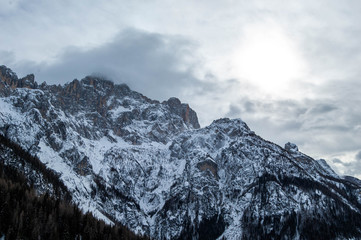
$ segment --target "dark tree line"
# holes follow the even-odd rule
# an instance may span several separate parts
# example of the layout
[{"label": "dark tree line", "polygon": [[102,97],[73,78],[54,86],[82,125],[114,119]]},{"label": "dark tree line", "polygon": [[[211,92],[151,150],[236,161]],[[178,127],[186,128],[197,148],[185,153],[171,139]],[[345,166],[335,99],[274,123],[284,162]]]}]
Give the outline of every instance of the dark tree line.
[{"label": "dark tree line", "polygon": [[[0,146],[4,146],[11,149],[16,156],[18,156],[19,163],[23,165],[26,163],[30,164],[31,168],[37,172],[41,173],[45,180],[53,185],[54,193],[56,197],[60,197],[69,201],[71,200],[71,196],[67,188],[64,184],[59,178],[58,174],[52,170],[46,167],[36,156],[32,156],[28,151],[24,150],[21,146],[0,134]],[[0,156],[1,161],[2,156]]]},{"label": "dark tree line", "polygon": [[267,215],[257,214],[256,207],[257,203],[252,205],[246,209],[243,215],[242,220],[244,230],[242,239],[292,239],[296,237],[300,239],[317,239],[321,240],[338,239],[347,239],[351,238],[360,239],[361,235],[361,214],[344,203],[340,197],[331,190],[332,189],[352,202],[359,209],[361,209],[360,205],[353,199],[348,196],[352,193],[340,189],[336,189],[333,185],[326,186],[318,182],[303,178],[297,177],[279,176],[279,177],[269,174],[265,174],[258,179],[258,187],[256,187],[254,193],[260,196],[259,207],[266,208],[273,203],[268,200],[269,193],[266,184],[271,181],[278,182],[282,187],[286,187],[294,186],[306,192],[313,193],[318,190],[329,197],[324,200],[323,207],[310,210],[300,208],[298,211],[293,210],[287,211],[279,215]]},{"label": "dark tree line", "polygon": [[111,226],[104,223],[104,221],[98,220],[89,213],[83,214],[79,208],[69,202],[51,197],[47,193],[37,197],[35,190],[27,185],[26,178],[14,169],[0,163],[0,235],[5,235],[7,239],[145,239],[137,236],[124,226]]},{"label": "dark tree line", "polygon": [[64,184],[59,178],[58,174],[44,165],[38,158],[33,156],[27,151],[17,144],[0,134],[0,147],[3,148],[4,152],[12,150],[13,154],[9,154],[21,165],[29,164],[33,170],[40,173],[45,180],[53,185],[54,193],[53,197],[46,193],[38,196],[30,181],[25,177],[21,171],[13,166],[4,165],[4,156],[0,156],[0,236],[5,235],[7,239],[147,239],[144,237],[138,236],[125,227],[119,224],[112,226],[105,224],[105,222],[97,219],[90,213],[83,214],[77,206],[71,203],[71,196],[68,190]]}]

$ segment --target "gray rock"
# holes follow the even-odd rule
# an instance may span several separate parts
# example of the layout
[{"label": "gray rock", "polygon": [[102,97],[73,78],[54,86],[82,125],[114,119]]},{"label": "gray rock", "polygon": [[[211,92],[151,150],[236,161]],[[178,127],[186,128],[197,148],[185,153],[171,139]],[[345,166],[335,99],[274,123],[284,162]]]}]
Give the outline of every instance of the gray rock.
[{"label": "gray rock", "polygon": [[[283,148],[256,135],[242,120],[225,118],[214,121],[210,126],[200,128],[195,112],[176,98],[160,103],[131,90],[125,85],[118,85],[98,77],[87,77],[61,86],[43,84],[39,86],[32,81],[33,77],[29,76],[21,82],[11,70],[0,66],[1,100],[5,111],[0,114],[0,132],[18,143],[54,171],[61,173],[60,178],[69,189],[75,202],[86,211],[91,211],[98,217],[110,222],[114,219],[130,227],[133,231],[148,235],[154,239],[298,239],[301,233],[304,239],[333,238],[349,238],[361,236],[361,208],[360,185],[354,180],[341,178],[323,161],[319,162],[300,152],[295,144],[288,143]],[[38,86],[34,90],[25,86]]]}]

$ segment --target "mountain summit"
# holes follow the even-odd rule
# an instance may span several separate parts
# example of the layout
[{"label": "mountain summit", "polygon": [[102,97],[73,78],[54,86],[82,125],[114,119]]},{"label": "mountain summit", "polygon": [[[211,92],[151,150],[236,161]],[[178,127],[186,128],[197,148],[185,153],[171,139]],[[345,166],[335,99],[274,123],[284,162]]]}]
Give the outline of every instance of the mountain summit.
[{"label": "mountain summit", "polygon": [[68,189],[73,201],[85,211],[90,211],[98,217],[108,222],[120,222],[136,232],[158,239],[333,239],[361,237],[361,202],[359,181],[341,177],[334,173],[324,160],[317,161],[299,151],[296,145],[289,143],[283,148],[258,136],[240,119],[218,119],[209,126],[200,129],[196,113],[186,104],[181,103],[179,99],[172,98],[162,103],[148,98],[124,85],[118,85],[113,82],[91,76],[62,85],[37,84],[32,74],[20,79],[8,68],[0,66],[0,133],[28,150],[30,154],[35,155],[49,168],[58,173],[60,179]]}]

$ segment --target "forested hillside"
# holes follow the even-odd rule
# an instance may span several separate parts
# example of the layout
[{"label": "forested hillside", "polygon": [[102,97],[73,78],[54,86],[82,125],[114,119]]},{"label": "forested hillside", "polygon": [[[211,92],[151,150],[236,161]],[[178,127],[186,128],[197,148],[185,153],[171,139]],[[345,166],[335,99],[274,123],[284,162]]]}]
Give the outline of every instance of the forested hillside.
[{"label": "forested hillside", "polygon": [[[37,158],[32,156],[15,143],[0,135],[0,144],[3,155],[5,148],[13,153],[6,156],[2,155],[0,159],[0,237],[5,235],[5,239],[145,239],[136,235],[123,226],[110,226],[99,220],[93,217],[91,213],[83,214],[77,206],[71,203],[66,187],[59,180],[55,173],[45,167]],[[10,156],[15,157],[19,166],[31,165],[31,168],[41,172],[43,177],[54,186],[54,193],[52,197],[48,192],[38,195],[36,190],[31,185],[35,184],[21,172],[22,167],[14,168],[14,166],[4,165],[5,160],[9,163],[9,159],[3,159]]]},{"label": "forested hillside", "polygon": [[6,236],[6,239],[103,239],[142,239],[131,232],[123,226],[110,226],[94,218],[90,213],[82,214],[81,210],[76,206],[68,202],[51,197],[47,193],[37,197],[35,190],[27,185],[25,177],[12,168],[4,165],[0,162],[0,234]]}]

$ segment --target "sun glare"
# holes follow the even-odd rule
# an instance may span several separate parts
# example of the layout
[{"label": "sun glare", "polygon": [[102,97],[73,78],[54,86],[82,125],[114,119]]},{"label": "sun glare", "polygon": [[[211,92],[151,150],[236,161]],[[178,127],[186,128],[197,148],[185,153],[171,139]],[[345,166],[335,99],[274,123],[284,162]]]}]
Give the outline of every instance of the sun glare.
[{"label": "sun glare", "polygon": [[240,44],[234,54],[233,61],[234,74],[239,78],[247,80],[264,91],[273,95],[286,94],[285,91],[291,87],[293,82],[299,80],[304,75],[305,69],[305,64],[296,47],[292,41],[280,28],[273,26],[253,26],[246,29]]}]

